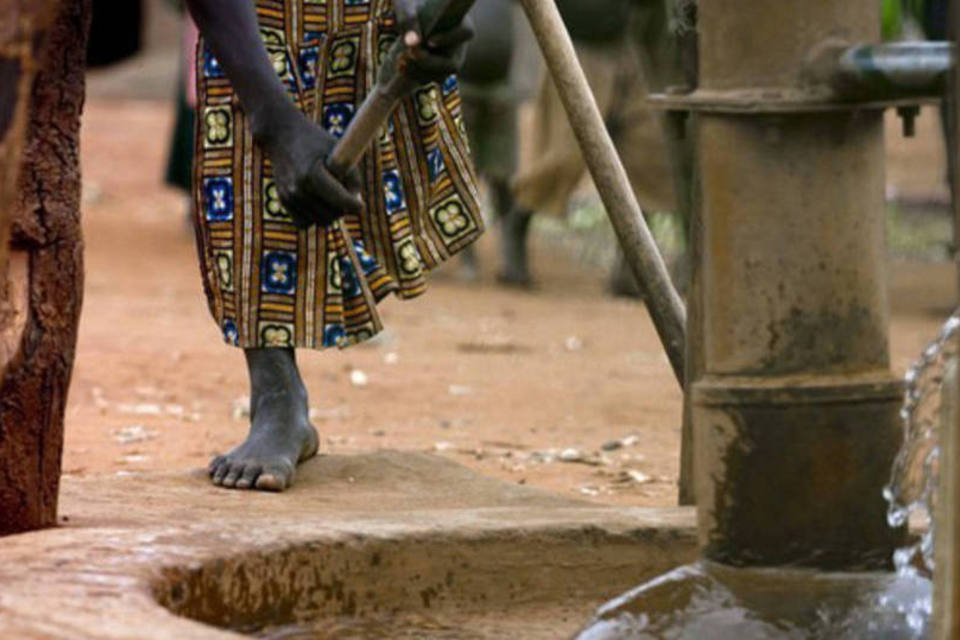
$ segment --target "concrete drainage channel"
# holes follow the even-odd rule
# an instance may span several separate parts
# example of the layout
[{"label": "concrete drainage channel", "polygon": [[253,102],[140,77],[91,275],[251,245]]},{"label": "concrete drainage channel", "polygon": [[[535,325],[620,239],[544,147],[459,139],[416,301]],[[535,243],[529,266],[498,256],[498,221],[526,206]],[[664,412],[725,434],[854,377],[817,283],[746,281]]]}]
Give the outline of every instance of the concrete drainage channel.
[{"label": "concrete drainage channel", "polygon": [[358,535],[215,561],[197,569],[175,569],[154,590],[159,602],[177,614],[206,624],[270,638],[402,637],[485,638],[521,637],[530,639],[567,637],[581,627],[598,604],[667,566],[662,559],[677,555],[676,540],[647,529],[617,532],[580,523],[576,514],[558,514],[556,524],[512,528],[510,512],[502,512],[503,526],[469,533],[455,530],[374,538]]},{"label": "concrete drainage channel", "polygon": [[365,638],[553,638],[569,636],[588,620],[595,607],[616,594],[695,557],[694,513],[688,509],[629,509],[600,507],[479,476],[449,461],[427,455],[384,452],[358,456],[324,458],[305,466],[294,491],[279,496],[215,490],[199,474],[65,480],[62,511],[70,520],[63,528],[6,538],[0,557],[0,638],[187,639],[235,638],[250,635],[276,639]]}]

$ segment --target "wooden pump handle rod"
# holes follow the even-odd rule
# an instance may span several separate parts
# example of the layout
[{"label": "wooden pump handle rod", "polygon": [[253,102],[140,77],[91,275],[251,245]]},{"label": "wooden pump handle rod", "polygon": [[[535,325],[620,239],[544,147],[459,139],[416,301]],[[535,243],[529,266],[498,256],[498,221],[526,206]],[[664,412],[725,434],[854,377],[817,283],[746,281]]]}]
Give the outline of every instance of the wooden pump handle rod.
[{"label": "wooden pump handle rod", "polygon": [[[409,52],[403,41],[403,34],[399,35],[381,67],[377,81],[359,108],[328,159],[328,168],[336,175],[341,177],[358,164],[364,153],[378,136],[381,129],[389,119],[401,99],[415,89],[419,85],[399,71],[408,60]],[[460,24],[476,0],[427,0],[418,11],[421,34],[425,42],[434,34],[450,30]]]},{"label": "wooden pump handle rod", "polygon": [[634,195],[627,176],[576,56],[572,42],[553,0],[521,0],[584,156],[586,162],[618,237],[619,242],[632,271],[644,290],[648,309],[677,379],[682,388],[684,384],[685,308],[671,281],[665,264]]}]

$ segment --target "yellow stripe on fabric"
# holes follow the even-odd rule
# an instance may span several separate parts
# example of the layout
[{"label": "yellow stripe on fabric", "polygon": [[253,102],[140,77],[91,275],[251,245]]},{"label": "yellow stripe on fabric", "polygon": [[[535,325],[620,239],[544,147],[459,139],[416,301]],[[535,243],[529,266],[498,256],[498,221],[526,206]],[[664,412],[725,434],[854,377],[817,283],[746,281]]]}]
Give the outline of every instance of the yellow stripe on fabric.
[{"label": "yellow stripe on fabric", "polygon": [[354,95],[355,91],[354,87],[351,85],[344,86],[328,87],[324,95],[324,99],[335,98],[350,98]]},{"label": "yellow stripe on fabric", "polygon": [[370,310],[367,306],[360,306],[354,308],[348,309],[344,311],[344,317],[349,319],[354,320],[359,317],[364,316],[369,314]]},{"label": "yellow stripe on fabric", "polygon": [[293,311],[295,306],[294,304],[281,304],[261,301],[259,308],[263,311],[274,311],[288,313]]},{"label": "yellow stripe on fabric", "polygon": [[300,238],[296,232],[278,231],[265,230],[263,235],[266,239],[287,242],[296,244]]},{"label": "yellow stripe on fabric", "polygon": [[282,21],[284,19],[283,10],[275,10],[264,7],[257,7],[257,15],[264,17],[277,19],[278,21]]},{"label": "yellow stripe on fabric", "polygon": [[385,274],[371,283],[370,285],[371,289],[376,290],[380,289],[383,286],[389,284],[395,280],[388,274]]},{"label": "yellow stripe on fabric", "polygon": [[410,224],[408,218],[405,217],[400,219],[396,222],[391,224],[390,227],[391,234],[395,234],[400,231],[409,228]]}]

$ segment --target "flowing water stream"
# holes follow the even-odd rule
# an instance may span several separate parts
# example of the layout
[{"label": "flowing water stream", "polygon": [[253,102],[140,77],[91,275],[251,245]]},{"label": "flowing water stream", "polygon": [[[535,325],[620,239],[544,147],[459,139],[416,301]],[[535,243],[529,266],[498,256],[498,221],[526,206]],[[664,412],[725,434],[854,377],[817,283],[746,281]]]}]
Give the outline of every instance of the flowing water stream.
[{"label": "flowing water stream", "polygon": [[936,502],[939,466],[939,434],[943,382],[950,362],[956,362],[960,340],[960,309],[945,322],[938,338],[928,345],[921,357],[907,373],[904,405],[901,411],[905,432],[905,442],[895,462],[890,483],[883,492],[890,505],[888,519],[891,526],[901,526],[909,521],[915,526],[919,524],[924,531],[915,544],[896,551],[894,562],[899,573],[932,576],[934,567],[933,546],[933,506]]}]

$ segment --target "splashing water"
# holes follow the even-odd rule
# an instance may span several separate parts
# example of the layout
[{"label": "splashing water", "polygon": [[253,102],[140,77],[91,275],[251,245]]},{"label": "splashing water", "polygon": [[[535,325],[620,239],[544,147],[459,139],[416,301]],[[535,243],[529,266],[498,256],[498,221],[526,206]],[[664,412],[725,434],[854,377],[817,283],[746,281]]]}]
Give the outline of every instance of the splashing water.
[{"label": "splashing water", "polygon": [[[932,578],[935,566],[934,553],[935,519],[934,509],[937,502],[940,451],[939,442],[944,380],[951,362],[956,362],[960,347],[960,308],[945,322],[938,337],[926,347],[920,358],[906,374],[904,403],[900,413],[904,431],[904,443],[895,461],[890,482],[883,492],[889,504],[888,521],[891,527],[899,527],[909,523],[919,526],[922,535],[912,544],[895,551],[893,561],[898,576]],[[923,636],[927,633],[932,612],[932,596],[895,603],[881,601],[881,606],[896,606],[906,618],[911,627]]]},{"label": "splashing water", "polygon": [[930,600],[930,582],[920,577],[902,577],[892,573],[835,573],[785,568],[734,568],[702,561],[678,569],[654,579],[601,607],[593,621],[576,636],[576,640],[816,640],[922,640],[925,636],[926,616],[914,621],[904,609],[904,604]]},{"label": "splashing water", "polygon": [[956,360],[960,347],[960,308],[943,325],[938,338],[930,343],[920,358],[907,373],[904,405],[901,410],[904,432],[904,443],[894,464],[890,483],[884,490],[884,496],[889,503],[888,520],[891,527],[899,527],[911,520],[925,530],[915,544],[896,550],[894,561],[898,574],[931,577],[934,569],[934,506],[936,502],[939,471],[939,435],[943,382],[949,363]]},{"label": "splashing water", "polygon": [[744,638],[850,639],[873,638],[920,640],[929,636],[932,613],[932,579],[934,568],[934,517],[939,475],[939,440],[944,380],[949,366],[960,356],[960,308],[945,322],[937,339],[930,344],[905,376],[905,394],[901,414],[905,441],[894,463],[890,482],[883,494],[889,503],[888,522],[892,528],[912,524],[923,532],[915,543],[894,552],[895,574],[837,574],[785,569],[731,569],[703,561],[665,574],[608,603],[579,635],[578,640],[692,639],[706,637],[738,640]]}]

